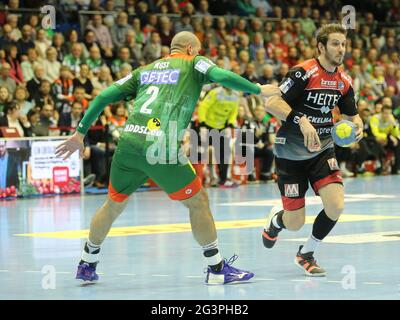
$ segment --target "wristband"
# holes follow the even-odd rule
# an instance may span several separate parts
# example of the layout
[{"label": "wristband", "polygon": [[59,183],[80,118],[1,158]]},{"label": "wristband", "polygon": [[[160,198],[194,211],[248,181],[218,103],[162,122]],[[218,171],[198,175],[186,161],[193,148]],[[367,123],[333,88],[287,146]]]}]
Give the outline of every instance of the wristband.
[{"label": "wristband", "polygon": [[300,112],[293,110],[289,113],[289,114],[286,119],[286,122],[295,123],[293,124],[299,125],[300,118],[304,116],[304,114]]}]

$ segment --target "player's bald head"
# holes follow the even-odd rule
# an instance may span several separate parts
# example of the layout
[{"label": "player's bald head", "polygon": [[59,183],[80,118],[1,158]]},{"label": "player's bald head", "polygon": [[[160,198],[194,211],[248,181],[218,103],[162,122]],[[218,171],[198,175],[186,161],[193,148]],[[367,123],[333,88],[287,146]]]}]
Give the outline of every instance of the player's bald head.
[{"label": "player's bald head", "polygon": [[197,54],[201,47],[201,44],[199,40],[193,33],[187,31],[184,31],[180,32],[174,36],[171,42],[171,53],[179,51],[180,52],[191,55]]}]

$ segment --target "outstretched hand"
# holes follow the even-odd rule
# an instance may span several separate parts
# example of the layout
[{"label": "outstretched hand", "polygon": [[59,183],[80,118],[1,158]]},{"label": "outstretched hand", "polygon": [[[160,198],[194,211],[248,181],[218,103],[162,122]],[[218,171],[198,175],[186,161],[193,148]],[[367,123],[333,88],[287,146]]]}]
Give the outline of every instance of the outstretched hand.
[{"label": "outstretched hand", "polygon": [[83,140],[84,136],[80,133],[76,132],[66,140],[59,145],[57,147],[55,153],[57,157],[62,157],[64,161],[65,160],[69,158],[75,151],[79,150],[79,155],[82,159],[83,155],[84,145]]}]

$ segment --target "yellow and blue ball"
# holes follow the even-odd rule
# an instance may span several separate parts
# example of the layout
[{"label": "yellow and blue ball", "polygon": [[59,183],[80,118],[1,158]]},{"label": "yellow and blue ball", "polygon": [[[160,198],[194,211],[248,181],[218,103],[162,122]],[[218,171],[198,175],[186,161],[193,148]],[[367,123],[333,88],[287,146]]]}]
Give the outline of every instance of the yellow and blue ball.
[{"label": "yellow and blue ball", "polygon": [[356,141],[356,127],[354,123],[346,120],[344,120],[337,122],[334,126],[332,132],[332,137],[335,144],[342,147],[346,147],[350,145]]}]

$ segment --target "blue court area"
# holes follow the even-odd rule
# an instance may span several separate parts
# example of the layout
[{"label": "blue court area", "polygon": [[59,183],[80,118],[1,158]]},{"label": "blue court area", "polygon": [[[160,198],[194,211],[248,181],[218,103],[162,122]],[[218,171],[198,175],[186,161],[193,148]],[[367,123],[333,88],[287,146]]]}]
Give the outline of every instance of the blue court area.
[{"label": "blue court area", "polygon": [[212,209],[217,223],[221,251],[228,258],[235,253],[240,256],[235,265],[255,272],[255,277],[248,283],[212,287],[204,285],[204,262],[201,251],[191,235],[187,210],[179,203],[170,201],[162,191],[139,193],[132,197],[126,210],[117,222],[103,245],[101,262],[98,266],[100,281],[96,285],[84,286],[74,280],[76,268],[91,219],[96,208],[101,205],[105,195],[72,196],[2,202],[0,208],[0,299],[240,299],[400,299],[400,175],[366,178],[346,179],[345,184],[346,195],[345,212],[332,233],[318,249],[315,256],[319,264],[328,271],[327,278],[307,278],[293,262],[298,247],[310,233],[313,219],[321,209],[321,202],[309,190],[307,201],[308,212],[307,224],[298,232],[282,232],[276,246],[271,250],[264,249],[261,238],[261,232],[265,217],[272,205],[280,202],[277,185],[273,183],[243,186],[232,190],[208,189]]}]

